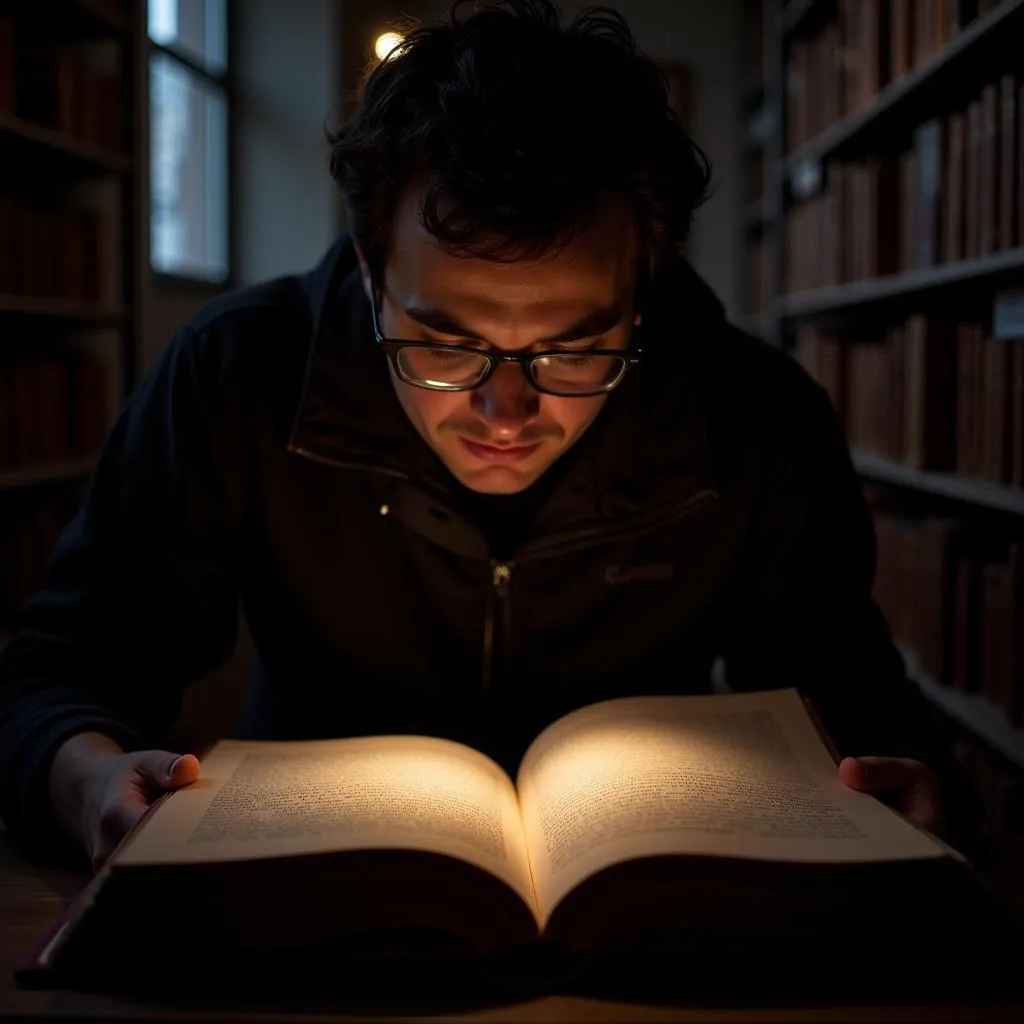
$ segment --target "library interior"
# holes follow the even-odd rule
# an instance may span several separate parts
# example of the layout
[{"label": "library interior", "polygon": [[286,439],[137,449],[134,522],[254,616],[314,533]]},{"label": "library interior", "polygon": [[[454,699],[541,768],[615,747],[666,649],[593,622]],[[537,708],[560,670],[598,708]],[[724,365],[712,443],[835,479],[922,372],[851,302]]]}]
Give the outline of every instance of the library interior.
[{"label": "library interior", "polygon": [[[558,532],[572,516],[556,502],[560,456],[575,473],[608,417],[643,391],[654,344],[632,363],[612,353],[600,373],[560,355],[482,360],[479,379],[423,379],[411,349],[387,338],[449,344],[460,320],[425,313],[429,334],[387,305],[411,281],[419,244],[384,289],[361,261],[370,230],[349,195],[375,136],[344,133],[373,100],[382,134],[399,103],[363,87],[368,75],[415,58],[416,21],[446,15],[441,0],[0,0],[0,748],[0,1005],[16,1017],[147,1018],[138,1005],[26,991],[11,978],[92,876],[88,864],[50,863],[16,841],[50,828],[28,805],[54,798],[58,741],[104,733],[120,754],[150,748],[195,755],[237,735],[253,695],[282,714],[284,739],[323,738],[346,713],[374,733],[411,732],[449,666],[452,692],[483,673],[483,696],[471,693],[456,714],[520,723],[509,681],[567,689],[545,711],[521,711],[529,733],[584,704],[616,695],[612,669],[637,676],[621,696],[673,692],[658,657],[711,670],[678,692],[730,691],[729,666],[715,649],[734,593],[745,587],[743,550],[719,557],[717,546],[734,520],[750,545],[762,535],[753,508],[734,511],[729,482],[717,497],[722,514],[678,503],[688,483],[638,483],[649,452],[633,458],[635,493],[594,499],[601,516],[625,516],[605,557],[587,519],[567,541]],[[608,0],[658,70],[673,122],[708,158],[707,196],[695,207],[681,258],[724,311],[723,336],[776,379],[826,395],[870,523],[870,543],[850,562],[843,518],[821,565],[801,564],[778,588],[866,587],[916,700],[917,725],[943,752],[974,807],[970,861],[1000,903],[1024,928],[1024,0]],[[363,243],[345,295],[369,353],[314,387],[333,321],[316,310],[319,352],[306,353],[311,330],[274,338],[287,288],[260,292],[267,311],[254,344],[284,352],[276,407],[256,419],[222,350],[184,343],[240,308],[230,350],[261,317],[252,289],[308,273],[350,236]],[[495,518],[469,541],[396,469],[407,435],[368,418],[352,429],[362,462],[379,457],[381,473],[330,472],[316,445],[336,424],[324,402],[372,401],[351,376],[378,356],[401,400],[438,471],[458,516]],[[302,700],[337,667],[360,692],[302,711],[278,676],[284,663],[309,676]],[[816,624],[806,634],[824,693],[849,651],[827,652]],[[864,720],[896,720],[904,698],[870,683]],[[485,181],[475,193],[480,224],[526,223],[494,213],[505,193]],[[497,389],[522,386],[533,410],[517,428]],[[790,428],[797,412],[782,408],[751,451],[763,452]],[[574,401],[597,416],[574,447],[565,438]],[[99,677],[125,668],[101,646],[123,644],[136,692]],[[792,1008],[713,1020],[813,1020],[816,1010]],[[451,147],[500,137],[479,123],[445,135]],[[499,537],[509,552],[483,557],[488,583],[477,589],[476,547]],[[937,1014],[863,1019],[1003,1020],[991,1006],[947,1018]],[[336,550],[312,551],[334,515],[348,535]],[[550,1003],[551,1019],[589,1019],[593,1004]],[[373,517],[347,510],[348,488],[374,495]],[[469,124],[486,89],[443,110]],[[307,528],[289,488],[313,479]],[[777,654],[763,686],[786,687],[786,651]],[[854,607],[853,594],[821,597],[823,617]],[[419,656],[432,659],[415,685],[394,681]],[[796,518],[774,529],[786,537],[829,525]],[[370,645],[379,645],[382,695],[366,697],[374,683]],[[526,322],[494,343],[511,349],[534,328]],[[536,63],[537,89],[556,79],[547,55]],[[450,180],[470,189],[475,171],[450,163]],[[212,630],[213,617],[231,597],[231,629]],[[512,501],[517,469],[537,500]],[[632,1010],[606,1004],[599,1019],[636,1019]],[[643,1019],[699,1019],[676,1006]],[[817,495],[814,464],[793,486]],[[588,5],[568,0],[558,5],[566,23]],[[351,556],[355,580],[326,578]],[[536,225],[567,192],[559,180]],[[498,481],[489,493],[467,494],[474,479]],[[347,602],[355,627],[331,626]],[[686,642],[666,638],[677,611]],[[798,515],[833,514],[810,498]],[[258,461],[280,427],[280,452]],[[165,1005],[163,1020],[198,1017]],[[104,729],[105,701],[123,700]],[[843,455],[821,474],[841,476]],[[447,590],[422,582],[437,570]],[[809,436],[799,454],[825,449]],[[152,644],[141,624],[159,620]],[[600,555],[600,578],[583,570]]]}]

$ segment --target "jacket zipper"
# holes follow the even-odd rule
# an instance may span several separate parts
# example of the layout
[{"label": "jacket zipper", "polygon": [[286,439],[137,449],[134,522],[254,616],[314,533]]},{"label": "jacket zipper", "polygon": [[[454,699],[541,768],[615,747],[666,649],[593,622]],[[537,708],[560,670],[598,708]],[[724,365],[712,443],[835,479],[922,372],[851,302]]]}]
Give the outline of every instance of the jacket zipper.
[{"label": "jacket zipper", "polygon": [[[511,605],[509,597],[509,584],[513,568],[523,561],[565,553],[609,540],[620,539],[640,531],[635,524],[630,528],[618,531],[583,531],[521,552],[516,559],[503,562],[491,560],[491,583],[487,593],[482,666],[482,692],[485,699],[492,689],[499,659],[508,652],[511,623]],[[687,516],[718,497],[715,489],[707,488],[698,492],[666,515],[655,517],[643,524],[640,529],[662,526]]]},{"label": "jacket zipper", "polygon": [[[514,563],[510,561],[504,562],[492,561],[492,575],[486,605],[486,610],[482,667],[482,690],[485,697],[489,694],[493,683],[497,658],[501,650],[507,650],[511,625],[511,611],[509,599],[509,583]],[[496,632],[500,637],[499,641],[494,640]]]},{"label": "jacket zipper", "polygon": [[[511,607],[509,597],[509,582],[514,565],[524,561],[567,553],[608,541],[620,539],[682,519],[718,497],[717,491],[712,488],[703,488],[669,513],[651,518],[639,525],[635,523],[620,530],[591,529],[528,546],[513,560],[491,562],[491,584],[487,591],[481,678],[482,696],[490,694],[494,679],[496,662],[507,649],[511,626]],[[350,463],[323,456],[297,446],[290,449],[303,457],[342,468],[368,469],[392,477],[408,480],[408,475],[396,470]],[[500,621],[500,640],[495,640],[496,624]]]}]

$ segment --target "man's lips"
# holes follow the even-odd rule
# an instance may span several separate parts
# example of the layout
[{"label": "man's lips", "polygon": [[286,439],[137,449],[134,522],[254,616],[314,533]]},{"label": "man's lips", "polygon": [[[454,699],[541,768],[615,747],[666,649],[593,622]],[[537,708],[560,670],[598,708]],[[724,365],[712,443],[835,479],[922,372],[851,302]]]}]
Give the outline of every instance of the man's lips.
[{"label": "man's lips", "polygon": [[540,442],[527,445],[507,446],[499,446],[479,443],[461,436],[460,441],[474,457],[492,463],[508,463],[520,461],[532,455],[540,446]]}]

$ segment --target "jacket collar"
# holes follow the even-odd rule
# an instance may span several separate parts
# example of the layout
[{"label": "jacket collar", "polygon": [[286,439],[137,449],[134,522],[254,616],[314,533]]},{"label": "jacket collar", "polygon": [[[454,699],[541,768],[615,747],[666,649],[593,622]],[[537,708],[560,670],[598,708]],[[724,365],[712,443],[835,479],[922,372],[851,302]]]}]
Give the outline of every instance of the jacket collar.
[{"label": "jacket collar", "polygon": [[[556,465],[560,480],[537,522],[538,529],[562,528],[622,517],[685,498],[701,488],[714,490],[715,459],[709,434],[704,379],[707,348],[720,335],[725,322],[723,306],[685,260],[681,261],[656,284],[645,307],[641,341],[645,359],[613,393],[590,429]],[[384,353],[373,342],[371,318],[352,241],[343,236],[301,281],[312,334],[304,382],[289,441],[290,451],[344,468],[373,470],[396,479],[408,479],[443,501],[449,491],[447,471],[412,426],[394,394]]]}]

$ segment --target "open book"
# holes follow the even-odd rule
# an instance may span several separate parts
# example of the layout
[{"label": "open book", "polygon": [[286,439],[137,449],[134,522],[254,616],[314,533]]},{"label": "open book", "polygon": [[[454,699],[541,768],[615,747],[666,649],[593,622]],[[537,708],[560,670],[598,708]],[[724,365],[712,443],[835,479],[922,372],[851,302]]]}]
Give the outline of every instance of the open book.
[{"label": "open book", "polygon": [[578,957],[614,950],[774,948],[833,940],[854,951],[881,934],[901,942],[950,924],[959,884],[973,873],[956,853],[876,800],[842,786],[826,741],[796,690],[752,694],[638,697],[607,701],[570,713],[544,730],[529,747],[514,782],[497,764],[473,749],[434,737],[394,736],[291,742],[220,741],[207,753],[199,782],[163,798],[115,853],[96,880],[86,906],[41,952],[36,966],[53,965],[83,916],[117,924],[88,945],[112,953],[113,935],[159,959],[158,949],[189,950],[190,959],[223,951],[304,950],[328,946],[365,956],[456,945],[487,958],[540,943]]}]

